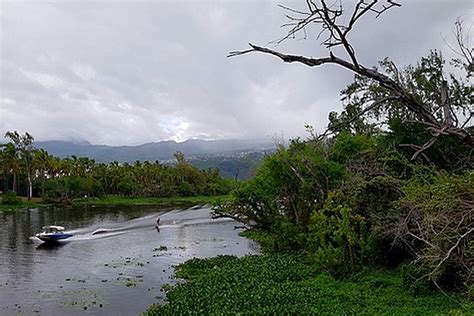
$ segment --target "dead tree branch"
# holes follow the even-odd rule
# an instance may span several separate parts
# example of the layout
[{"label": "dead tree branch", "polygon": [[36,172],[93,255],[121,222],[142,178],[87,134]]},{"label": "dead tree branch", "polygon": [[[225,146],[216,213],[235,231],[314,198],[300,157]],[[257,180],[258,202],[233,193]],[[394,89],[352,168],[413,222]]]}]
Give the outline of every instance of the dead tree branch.
[{"label": "dead tree branch", "polygon": [[[288,12],[287,17],[289,21],[285,26],[291,27],[286,35],[276,43],[279,43],[289,38],[294,38],[298,32],[303,31],[306,37],[306,28],[313,24],[321,27],[317,38],[323,37],[322,43],[329,51],[329,56],[316,58],[284,53],[276,50],[249,43],[250,49],[230,52],[227,57],[233,57],[255,52],[274,56],[286,63],[299,63],[311,67],[315,67],[327,64],[333,64],[338,65],[356,74],[374,81],[387,90],[390,99],[396,100],[406,108],[416,118],[416,122],[428,126],[426,129],[433,135],[432,139],[422,146],[417,146],[413,159],[415,159],[434,144],[440,135],[449,135],[469,146],[474,146],[474,135],[466,129],[467,123],[459,127],[458,120],[450,104],[446,84],[441,91],[442,101],[438,109],[443,109],[443,119],[439,119],[439,115],[419,98],[405,89],[399,75],[398,70],[392,62],[391,68],[394,74],[394,79],[374,68],[365,67],[358,61],[355,50],[349,39],[349,35],[359,21],[369,13],[373,13],[377,17],[395,7],[400,7],[400,3],[390,0],[383,1],[375,0],[358,0],[349,12],[343,7],[342,2],[330,5],[324,0],[306,0],[306,10],[297,10],[283,6],[279,6]],[[472,64],[473,51],[463,36],[462,22],[457,21],[456,26],[456,33],[460,54]],[[347,59],[336,56],[332,48],[340,46],[347,55]],[[358,115],[362,115],[374,108],[377,104],[371,104]],[[348,123],[356,119],[352,118]]]}]

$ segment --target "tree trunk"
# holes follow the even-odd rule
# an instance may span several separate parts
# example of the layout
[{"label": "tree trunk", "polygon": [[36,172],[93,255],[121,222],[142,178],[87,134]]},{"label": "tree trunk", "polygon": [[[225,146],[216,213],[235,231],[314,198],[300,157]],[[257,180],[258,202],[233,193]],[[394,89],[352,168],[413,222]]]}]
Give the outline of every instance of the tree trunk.
[{"label": "tree trunk", "polygon": [[16,173],[13,173],[13,178],[12,191],[14,191],[17,195],[17,177]]},{"label": "tree trunk", "polygon": [[32,183],[31,176],[32,175],[28,174],[28,190],[27,195],[28,201],[30,201],[32,197]]},{"label": "tree trunk", "polygon": [[45,178],[44,173],[43,171],[41,182],[41,197],[43,198],[45,194]]}]

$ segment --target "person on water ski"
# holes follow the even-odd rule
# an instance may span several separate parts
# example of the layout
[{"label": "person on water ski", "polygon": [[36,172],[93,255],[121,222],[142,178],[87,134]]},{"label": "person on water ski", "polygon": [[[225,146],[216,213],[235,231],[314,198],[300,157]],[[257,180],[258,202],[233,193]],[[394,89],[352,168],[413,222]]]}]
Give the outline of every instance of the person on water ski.
[{"label": "person on water ski", "polygon": [[155,227],[159,233],[160,230],[159,228],[160,222],[160,218],[158,218],[156,222]]}]

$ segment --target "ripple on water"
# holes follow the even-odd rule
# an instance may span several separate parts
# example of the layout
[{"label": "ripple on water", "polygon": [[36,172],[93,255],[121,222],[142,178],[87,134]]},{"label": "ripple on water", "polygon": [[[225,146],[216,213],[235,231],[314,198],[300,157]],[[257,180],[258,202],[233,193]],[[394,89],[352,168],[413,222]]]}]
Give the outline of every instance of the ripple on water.
[{"label": "ripple on water", "polygon": [[[151,304],[163,300],[164,294],[160,289],[163,284],[173,283],[173,266],[193,257],[207,257],[222,254],[242,255],[250,253],[255,254],[259,252],[258,244],[238,236],[239,230],[233,230],[236,223],[228,219],[210,220],[210,208],[200,207],[184,210],[164,210],[148,207],[119,209],[121,208],[86,207],[67,209],[42,209],[23,213],[19,212],[0,218],[0,254],[2,261],[0,268],[0,315],[16,315],[20,304],[22,313],[30,314],[37,310],[49,315],[83,314],[85,307],[88,314],[138,314]],[[60,224],[76,236],[55,245],[47,245],[30,239],[43,225]],[[155,221],[158,216],[161,220],[160,231],[155,230]]]}]

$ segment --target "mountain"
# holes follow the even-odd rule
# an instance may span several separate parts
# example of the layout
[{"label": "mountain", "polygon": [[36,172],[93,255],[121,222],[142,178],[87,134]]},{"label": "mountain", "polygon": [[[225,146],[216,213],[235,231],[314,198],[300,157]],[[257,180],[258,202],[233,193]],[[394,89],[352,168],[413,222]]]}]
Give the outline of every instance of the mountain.
[{"label": "mountain", "polygon": [[275,149],[275,145],[271,141],[265,140],[239,140],[235,139],[221,140],[205,140],[194,139],[179,143],[172,141],[167,141],[148,143],[136,146],[119,146],[93,145],[87,142],[53,141],[34,142],[36,147],[45,149],[49,154],[63,158],[74,155],[78,157],[86,157],[94,159],[98,162],[110,162],[115,161],[132,163],[138,160],[143,161],[147,160],[152,161],[158,160],[163,161],[174,159],[174,155],[177,151],[181,151],[187,158],[219,155],[228,156],[238,155],[239,153],[252,152],[258,152]]},{"label": "mountain", "polygon": [[201,169],[218,168],[222,176],[228,178],[243,180],[250,178],[255,174],[256,169],[264,157],[271,154],[275,151],[275,148],[258,151],[251,151],[235,153],[220,154],[196,157],[189,158],[190,163]]}]

